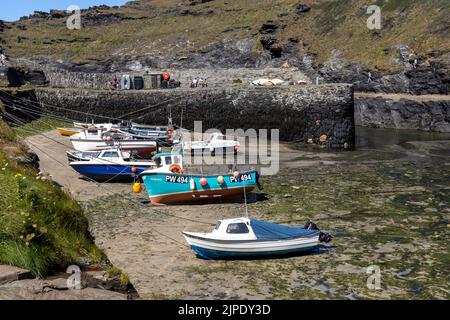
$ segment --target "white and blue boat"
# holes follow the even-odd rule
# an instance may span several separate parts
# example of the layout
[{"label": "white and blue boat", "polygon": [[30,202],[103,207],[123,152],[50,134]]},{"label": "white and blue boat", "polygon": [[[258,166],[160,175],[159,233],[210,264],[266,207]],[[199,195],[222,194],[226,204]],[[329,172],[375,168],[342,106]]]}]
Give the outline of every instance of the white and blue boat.
[{"label": "white and blue boat", "polygon": [[[132,180],[134,176],[139,174],[156,164],[152,161],[135,161],[130,158],[130,154],[119,149],[108,149],[97,153],[92,153],[88,155],[81,155],[82,158],[78,161],[69,162],[69,164],[72,168],[83,176],[96,181],[117,181]],[[69,160],[73,155],[68,153]]]},{"label": "white and blue boat", "polygon": [[314,250],[319,246],[320,242],[330,242],[332,237],[315,228],[296,227],[292,226],[282,225],[246,218],[233,218],[218,221],[212,233],[183,232],[184,237],[193,251],[200,257],[206,259],[220,259],[261,257],[285,255],[290,255]]},{"label": "white and blue boat", "polygon": [[210,175],[190,174],[183,172],[182,155],[177,153],[161,153],[154,156],[154,160],[156,164],[156,168],[144,171],[139,176],[145,186],[152,205],[183,204],[194,202],[201,202],[242,197],[247,192],[251,192],[258,184],[258,172],[254,170],[243,172],[234,171],[236,172],[220,175]]}]

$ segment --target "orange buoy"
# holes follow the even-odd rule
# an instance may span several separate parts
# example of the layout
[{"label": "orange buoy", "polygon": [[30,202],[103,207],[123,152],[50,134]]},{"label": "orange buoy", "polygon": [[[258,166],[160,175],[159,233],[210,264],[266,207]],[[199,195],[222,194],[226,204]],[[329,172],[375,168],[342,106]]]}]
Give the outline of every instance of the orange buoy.
[{"label": "orange buoy", "polygon": [[183,174],[183,170],[179,164],[172,164],[169,168],[170,171],[174,173]]},{"label": "orange buoy", "polygon": [[201,186],[206,186],[207,182],[206,178],[201,178],[200,181]]},{"label": "orange buoy", "polygon": [[168,81],[170,80],[170,74],[168,72],[164,72],[163,75],[163,80]]},{"label": "orange buoy", "polygon": [[137,172],[137,168],[136,167],[132,167],[131,169],[132,173],[136,174]]}]

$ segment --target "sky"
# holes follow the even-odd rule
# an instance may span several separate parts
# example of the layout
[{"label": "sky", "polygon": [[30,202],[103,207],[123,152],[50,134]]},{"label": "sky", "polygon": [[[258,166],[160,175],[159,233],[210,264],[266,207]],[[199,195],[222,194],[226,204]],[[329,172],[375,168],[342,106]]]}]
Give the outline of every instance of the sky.
[{"label": "sky", "polygon": [[35,11],[45,11],[47,12],[51,9],[67,9],[71,5],[76,5],[83,9],[95,5],[100,5],[105,4],[110,6],[126,4],[127,0],[1,0],[0,9],[0,20],[11,21],[15,21],[24,16],[31,14]]}]

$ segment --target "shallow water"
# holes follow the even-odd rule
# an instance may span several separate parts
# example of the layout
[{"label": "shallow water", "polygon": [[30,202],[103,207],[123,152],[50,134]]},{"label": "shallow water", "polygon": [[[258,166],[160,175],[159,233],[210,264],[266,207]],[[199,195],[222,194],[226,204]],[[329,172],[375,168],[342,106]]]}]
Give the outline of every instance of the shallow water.
[{"label": "shallow water", "polygon": [[[91,218],[95,238],[105,244],[108,257],[137,280],[136,287],[143,295],[177,298],[292,299],[450,299],[448,267],[450,263],[450,135],[412,131],[357,128],[358,147],[355,151],[331,152],[307,146],[295,149],[290,145],[282,145],[280,171],[275,176],[262,176],[263,190],[257,190],[258,196],[248,200],[248,210],[251,217],[268,221],[296,225],[312,220],[324,231],[333,235],[334,239],[317,254],[286,258],[249,261],[206,261],[199,259],[187,248],[178,245],[184,242],[180,231],[210,231],[210,226],[199,222],[215,222],[219,219],[241,216],[245,213],[245,203],[227,203],[159,207],[135,206],[117,197],[96,202]],[[381,289],[374,290],[367,288],[367,267],[377,265],[381,272]]]},{"label": "shallow water", "polygon": [[380,148],[391,145],[397,145],[411,141],[427,141],[446,140],[450,140],[450,133],[429,132],[414,130],[399,130],[393,129],[371,128],[356,126],[356,146],[357,150],[372,149]]}]

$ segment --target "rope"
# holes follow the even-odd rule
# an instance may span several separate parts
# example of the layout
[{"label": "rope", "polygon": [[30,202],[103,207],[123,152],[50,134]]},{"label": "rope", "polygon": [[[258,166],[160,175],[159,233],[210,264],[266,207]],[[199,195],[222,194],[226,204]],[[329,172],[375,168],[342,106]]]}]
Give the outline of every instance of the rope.
[{"label": "rope", "polygon": [[[28,143],[54,161],[55,161],[60,165],[66,168],[66,165],[62,163],[57,159],[52,156],[34,144],[28,141],[27,143]],[[163,236],[182,246],[182,247],[186,247],[187,245],[178,241],[179,240],[173,239],[173,238],[162,233],[152,228],[151,229],[151,230],[162,236]],[[85,178],[110,192],[114,193],[115,194],[116,192],[112,190],[107,188],[101,183],[94,180],[86,176],[82,175]],[[140,202],[136,201],[133,199],[126,198],[126,197],[122,195],[123,199],[127,200],[135,204],[137,204],[143,207],[147,208],[149,207],[145,206]],[[159,212],[155,210],[156,213],[161,213],[165,214],[166,213],[160,212]],[[49,139],[51,139],[49,137],[45,136],[43,136]],[[190,219],[189,219],[191,221],[195,221]],[[182,217],[178,217],[176,218],[180,218]],[[50,140],[54,141],[53,139]]]},{"label": "rope", "polygon": [[[198,223],[210,225],[214,225],[213,223],[196,220],[178,216],[170,214],[154,209],[155,212],[169,216],[175,218]],[[37,130],[33,129],[26,129],[22,128],[23,130],[27,130],[29,132],[33,132],[38,134],[56,143],[66,146],[65,144],[57,140],[47,136]],[[84,175],[82,175],[82,176],[91,181],[96,183],[97,185],[101,185],[102,183],[106,183],[111,181],[121,174],[120,173],[106,181],[101,183],[94,180]],[[24,122],[17,118],[7,113],[6,114],[7,117],[11,117],[10,119],[14,121],[19,124]],[[56,161],[60,164],[62,163],[61,162],[44,152],[41,149],[37,148],[52,159]],[[102,159],[106,162],[108,162],[112,164],[116,164],[115,162],[107,160],[108,159]],[[138,203],[143,206],[143,204],[139,202],[135,202]],[[130,165],[126,167],[134,167]],[[129,200],[131,200],[126,198],[122,195],[125,199]],[[62,164],[65,168],[67,166]],[[106,188],[108,191],[112,191]]]},{"label": "rope", "polygon": [[[124,119],[124,117],[134,114],[139,113],[143,111],[151,109],[155,109],[160,106],[170,102],[178,99],[178,97],[175,97],[147,107],[139,110],[124,114],[119,117],[112,117],[76,110],[53,105],[41,102],[36,102],[20,97],[15,96],[5,91],[5,93],[16,100],[20,100],[29,105],[40,106],[46,106],[57,109],[62,110],[68,111],[92,117],[96,117],[119,121],[126,121],[129,119]],[[144,115],[136,119],[140,118],[146,115]],[[12,102],[14,101],[9,101]]]}]

